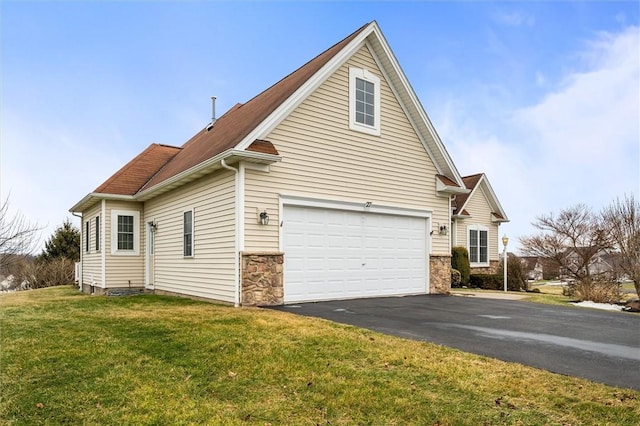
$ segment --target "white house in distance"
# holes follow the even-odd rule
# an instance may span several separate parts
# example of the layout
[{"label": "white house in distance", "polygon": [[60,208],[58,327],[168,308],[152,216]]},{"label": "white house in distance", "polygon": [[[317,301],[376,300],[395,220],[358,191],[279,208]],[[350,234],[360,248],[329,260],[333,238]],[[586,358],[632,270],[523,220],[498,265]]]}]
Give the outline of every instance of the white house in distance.
[{"label": "white house in distance", "polygon": [[[82,216],[82,246],[80,287],[84,292],[102,294],[130,289],[203,298],[239,305],[272,305],[322,300],[448,292],[450,288],[450,256],[452,244],[469,244],[481,264],[498,259],[498,225],[507,220],[485,177],[479,189],[461,177],[386,41],[376,21],[362,27],[244,104],[238,104],[208,125],[180,147],[152,144],[69,210]],[[463,196],[470,196],[464,214],[451,208]]]}]

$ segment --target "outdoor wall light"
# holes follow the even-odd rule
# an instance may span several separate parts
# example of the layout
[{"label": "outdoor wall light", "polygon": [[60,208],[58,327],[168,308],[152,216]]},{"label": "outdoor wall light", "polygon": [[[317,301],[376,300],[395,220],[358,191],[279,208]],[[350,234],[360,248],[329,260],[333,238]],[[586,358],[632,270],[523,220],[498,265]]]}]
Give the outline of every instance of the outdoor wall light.
[{"label": "outdoor wall light", "polygon": [[157,222],[154,221],[149,223],[150,227],[150,231],[153,233],[155,233],[156,232],[158,227]]},{"label": "outdoor wall light", "polygon": [[448,227],[446,225],[442,225],[440,226],[439,227],[439,234],[442,235],[448,235]]},{"label": "outdoor wall light", "polygon": [[269,216],[266,210],[265,210],[259,213],[259,223],[262,225],[268,225],[269,221]]}]

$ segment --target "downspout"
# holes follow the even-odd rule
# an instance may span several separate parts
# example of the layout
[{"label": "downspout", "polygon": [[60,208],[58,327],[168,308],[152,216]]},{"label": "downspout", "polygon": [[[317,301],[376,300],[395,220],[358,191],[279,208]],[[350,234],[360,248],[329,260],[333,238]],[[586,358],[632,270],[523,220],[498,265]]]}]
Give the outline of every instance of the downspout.
[{"label": "downspout", "polygon": [[78,281],[79,283],[79,291],[83,291],[83,260],[82,239],[83,225],[82,221],[83,217],[81,214],[79,215],[74,212],[71,212],[73,216],[80,218],[81,222],[80,226],[81,234],[81,238],[79,250],[80,258],[80,276]]},{"label": "downspout", "polygon": [[228,165],[223,157],[221,161],[221,166],[226,169],[233,171],[235,175],[235,237],[234,260],[234,284],[235,288],[234,295],[234,307],[240,307],[240,262],[239,258],[240,242],[240,232],[241,220],[244,219],[240,217],[241,209],[239,188],[240,186],[240,165],[237,169]]},{"label": "downspout", "polygon": [[[100,235],[101,269],[101,286],[104,290],[106,287],[106,199],[102,199],[101,208],[101,215],[100,224],[101,228],[100,231]],[[113,224],[110,225],[113,226]]]}]

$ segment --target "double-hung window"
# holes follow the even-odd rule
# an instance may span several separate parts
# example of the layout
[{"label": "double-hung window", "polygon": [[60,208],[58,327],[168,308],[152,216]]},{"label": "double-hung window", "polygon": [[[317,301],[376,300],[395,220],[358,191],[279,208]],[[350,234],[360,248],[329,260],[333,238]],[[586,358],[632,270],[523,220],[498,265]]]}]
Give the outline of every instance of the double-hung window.
[{"label": "double-hung window", "polygon": [[477,225],[468,227],[468,246],[469,258],[471,266],[489,266],[489,259],[488,255],[489,251],[489,233],[487,228],[479,225]]},{"label": "double-hung window", "polygon": [[111,253],[115,255],[139,255],[140,239],[140,230],[139,219],[140,213],[136,211],[112,210],[111,215]]},{"label": "double-hung window", "polygon": [[194,244],[193,235],[193,210],[183,212],[183,255],[186,257],[193,257],[193,242]]},{"label": "double-hung window", "polygon": [[349,109],[350,117],[350,129],[374,135],[380,135],[380,79],[375,75],[367,70],[353,67],[349,68],[349,91],[350,105]]}]

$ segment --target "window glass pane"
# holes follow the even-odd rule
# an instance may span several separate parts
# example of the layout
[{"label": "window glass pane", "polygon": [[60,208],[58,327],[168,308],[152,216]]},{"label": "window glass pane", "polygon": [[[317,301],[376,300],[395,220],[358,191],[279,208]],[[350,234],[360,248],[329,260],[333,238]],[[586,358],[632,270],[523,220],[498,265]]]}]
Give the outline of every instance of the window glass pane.
[{"label": "window glass pane", "polygon": [[183,255],[186,256],[192,256],[193,240],[193,228],[192,213],[193,212],[189,211],[184,213],[184,217],[183,224],[184,222]]},{"label": "window glass pane", "polygon": [[470,262],[475,263],[479,262],[478,261],[478,231],[476,230],[469,230],[469,252]]},{"label": "window glass pane", "polygon": [[480,240],[479,243],[480,255],[479,262],[484,263],[488,262],[488,232],[486,231],[479,231]]},{"label": "window glass pane", "polygon": [[134,217],[127,215],[118,215],[117,224],[118,233],[118,237],[117,246],[118,250],[134,250]]},{"label": "window glass pane", "polygon": [[96,241],[95,245],[96,251],[99,251],[100,249],[100,218],[99,216],[95,218],[95,225],[96,223],[95,230],[95,241]]},{"label": "window glass pane", "polygon": [[375,111],[374,107],[375,101],[375,84],[361,79],[356,78],[355,103],[356,116],[355,117],[356,122],[372,126],[375,126]]}]

